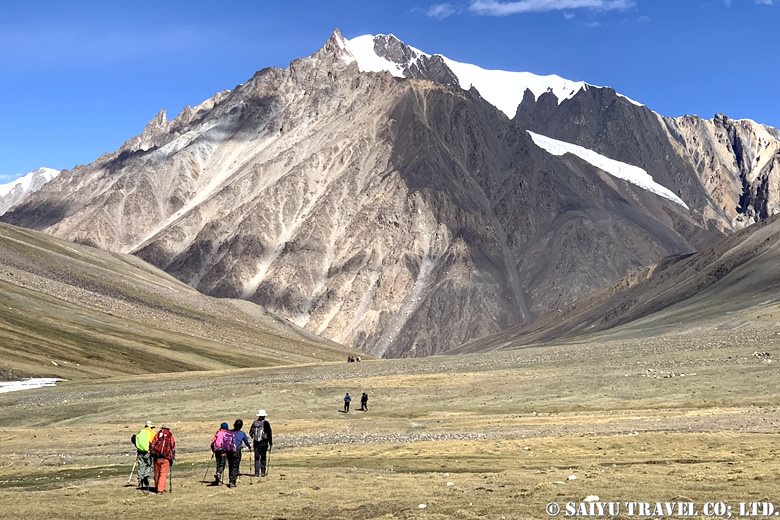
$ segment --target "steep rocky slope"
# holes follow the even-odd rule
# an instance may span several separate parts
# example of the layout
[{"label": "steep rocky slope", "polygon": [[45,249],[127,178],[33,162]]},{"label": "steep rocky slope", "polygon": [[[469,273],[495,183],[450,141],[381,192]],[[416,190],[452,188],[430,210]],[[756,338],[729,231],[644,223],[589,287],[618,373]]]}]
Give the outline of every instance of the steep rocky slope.
[{"label": "steep rocky slope", "polygon": [[[778,336],[777,328],[780,322],[780,216],[775,216],[744,229],[694,254],[670,257],[586,298],[537,318],[532,322],[469,342],[457,348],[453,353],[485,351],[544,342],[610,340],[618,338],[650,337],[665,334],[672,335],[708,329],[739,329],[749,325],[769,331],[769,336]],[[763,345],[755,344],[754,348],[761,349]]]}]

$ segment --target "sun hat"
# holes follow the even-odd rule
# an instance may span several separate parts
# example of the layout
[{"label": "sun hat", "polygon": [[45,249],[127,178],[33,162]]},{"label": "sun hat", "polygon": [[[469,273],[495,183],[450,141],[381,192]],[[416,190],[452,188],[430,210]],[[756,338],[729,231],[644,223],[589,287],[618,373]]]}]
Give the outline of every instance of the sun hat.
[{"label": "sun hat", "polygon": [[162,425],[161,423],[161,429],[170,429],[170,427],[167,423],[163,423]]},{"label": "sun hat", "polygon": [[145,427],[154,428],[155,428],[153,421],[149,420],[148,419],[145,423]]},{"label": "sun hat", "polygon": [[258,417],[267,417],[267,413],[265,409],[261,409],[257,414]]}]

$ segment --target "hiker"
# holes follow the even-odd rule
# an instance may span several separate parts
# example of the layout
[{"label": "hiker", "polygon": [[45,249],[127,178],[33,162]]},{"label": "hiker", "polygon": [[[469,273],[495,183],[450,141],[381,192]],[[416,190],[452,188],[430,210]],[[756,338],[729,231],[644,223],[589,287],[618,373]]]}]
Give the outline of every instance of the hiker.
[{"label": "hiker", "polygon": [[368,399],[368,394],[364,392],[363,393],[361,397],[361,409],[359,410],[366,412],[368,411],[367,403]]},{"label": "hiker", "polygon": [[349,412],[350,403],[351,401],[351,397],[348,392],[347,392],[344,398],[344,412],[347,413]]},{"label": "hiker", "polygon": [[249,435],[253,440],[254,454],[254,476],[260,476],[265,477],[267,474],[267,452],[271,452],[273,443],[271,424],[266,420],[267,412],[262,408],[257,414],[257,419],[252,424],[250,428]]},{"label": "hiker", "polygon": [[[211,486],[218,486],[221,482],[226,463],[227,451],[235,451],[235,444],[233,435],[228,431],[228,423],[223,422],[211,441],[211,448],[215,456],[216,462],[216,472]],[[231,449],[230,442],[232,438],[233,444]]]},{"label": "hiker", "polygon": [[156,492],[160,494],[164,493],[170,469],[174,463],[176,447],[175,440],[170,428],[167,424],[162,424],[159,431],[150,444],[150,454],[154,462],[154,479]]},{"label": "hiker", "polygon": [[155,426],[152,421],[147,420],[143,429],[135,435],[135,444],[137,451],[137,464],[138,468],[137,473],[139,489],[149,487],[149,479],[152,475],[153,467],[152,459],[149,453],[150,443],[155,434],[154,430]]},{"label": "hiker", "polygon": [[229,482],[228,487],[236,487],[238,477],[240,473],[240,464],[242,456],[242,449],[244,445],[249,449],[251,449],[247,435],[242,430],[244,420],[238,419],[235,422],[232,430],[235,444],[235,450],[231,453],[227,454],[229,469]]}]

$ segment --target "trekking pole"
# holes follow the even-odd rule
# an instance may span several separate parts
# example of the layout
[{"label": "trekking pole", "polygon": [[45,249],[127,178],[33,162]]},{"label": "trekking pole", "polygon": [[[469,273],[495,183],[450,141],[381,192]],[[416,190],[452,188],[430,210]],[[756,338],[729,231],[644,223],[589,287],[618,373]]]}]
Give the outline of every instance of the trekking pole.
[{"label": "trekking pole", "polygon": [[268,477],[270,474],[270,466],[271,468],[270,461],[271,455],[271,451],[270,449],[267,453],[266,473],[266,477]]},{"label": "trekking pole", "polygon": [[128,485],[132,484],[132,480],[137,464],[137,457],[136,460],[135,460],[132,468],[127,481],[126,485]]},{"label": "trekking pole", "polygon": [[172,493],[172,476],[173,460],[171,460],[171,464],[170,464],[168,477],[169,483],[169,493]]},{"label": "trekking pole", "polygon": [[250,485],[253,485],[253,479],[255,471],[254,466],[254,461],[253,450],[251,450],[250,453]]},{"label": "trekking pole", "polygon": [[211,462],[214,458],[214,452],[212,451],[211,457],[209,461],[209,465],[207,467],[202,480],[204,482],[206,482],[206,477],[209,470],[209,468],[211,464]]}]

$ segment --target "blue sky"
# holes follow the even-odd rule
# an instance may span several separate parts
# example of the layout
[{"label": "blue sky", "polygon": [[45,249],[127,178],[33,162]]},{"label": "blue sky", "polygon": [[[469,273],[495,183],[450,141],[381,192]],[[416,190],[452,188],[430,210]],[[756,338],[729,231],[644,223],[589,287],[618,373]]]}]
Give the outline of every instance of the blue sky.
[{"label": "blue sky", "polygon": [[166,108],[172,118],[187,104],[192,105],[248,79],[257,70],[267,66],[286,66],[292,59],[308,55],[321,46],[336,26],[348,37],[369,33],[390,33],[423,50],[487,67],[556,75],[611,87],[665,115],[697,114],[707,117],[719,112],[780,127],[780,30],[780,0],[466,0],[438,1],[392,0],[233,1],[226,8],[213,1],[136,1],[120,7],[114,2],[4,0],[0,5],[0,182],[43,165],[61,169],[89,162],[138,133],[160,108]]}]

